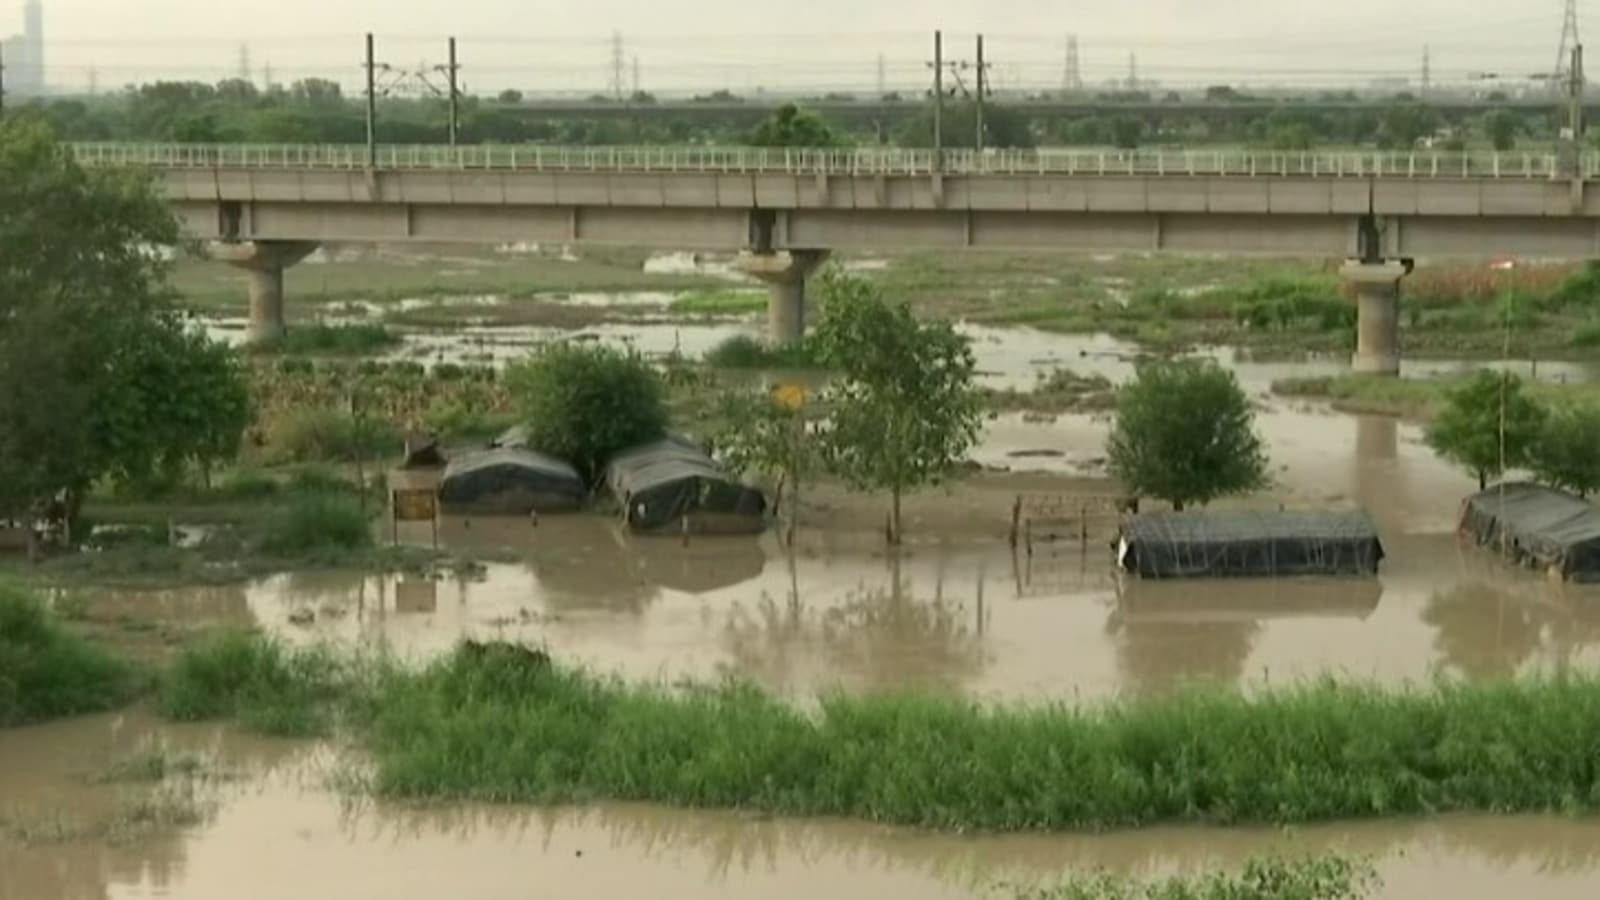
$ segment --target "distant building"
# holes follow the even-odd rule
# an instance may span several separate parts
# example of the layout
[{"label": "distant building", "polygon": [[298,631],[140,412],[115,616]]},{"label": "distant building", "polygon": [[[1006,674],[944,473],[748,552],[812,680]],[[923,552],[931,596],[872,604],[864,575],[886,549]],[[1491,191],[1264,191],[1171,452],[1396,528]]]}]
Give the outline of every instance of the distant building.
[{"label": "distant building", "polygon": [[28,0],[24,5],[24,34],[0,40],[0,50],[3,50],[4,86],[7,94],[22,96],[35,96],[45,93],[46,83],[44,32],[42,0]]}]

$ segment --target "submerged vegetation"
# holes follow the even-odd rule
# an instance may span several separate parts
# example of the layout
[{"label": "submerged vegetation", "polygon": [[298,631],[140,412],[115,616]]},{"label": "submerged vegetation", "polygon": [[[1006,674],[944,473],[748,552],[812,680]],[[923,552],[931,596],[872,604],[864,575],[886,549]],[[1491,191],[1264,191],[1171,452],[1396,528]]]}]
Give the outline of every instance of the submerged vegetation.
[{"label": "submerged vegetation", "polygon": [[158,704],[162,714],[182,722],[234,717],[251,728],[271,735],[312,736],[326,733],[331,721],[331,709],[345,683],[346,667],[325,650],[294,650],[275,640],[247,632],[225,631],[206,638],[184,650],[159,679]]},{"label": "submerged vegetation", "polygon": [[260,355],[358,356],[373,354],[398,346],[401,342],[401,335],[380,323],[334,324],[317,322],[292,325],[275,338],[250,344],[250,352]]},{"label": "submerged vegetation", "polygon": [[139,680],[133,668],[100,647],[68,631],[34,594],[10,583],[0,582],[0,728],[114,708],[128,701],[138,690]]},{"label": "submerged vegetation", "polygon": [[1249,860],[1238,874],[1220,872],[1146,880],[1107,873],[1074,876],[1059,885],[1006,887],[1003,892],[1019,900],[1361,900],[1377,883],[1371,865],[1336,855],[1295,859],[1269,857]]}]

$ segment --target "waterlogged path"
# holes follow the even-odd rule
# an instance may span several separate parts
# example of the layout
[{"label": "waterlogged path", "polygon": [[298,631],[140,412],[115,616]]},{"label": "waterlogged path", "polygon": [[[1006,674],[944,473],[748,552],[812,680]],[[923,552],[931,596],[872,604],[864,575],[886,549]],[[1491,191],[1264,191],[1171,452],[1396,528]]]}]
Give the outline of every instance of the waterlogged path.
[{"label": "waterlogged path", "polygon": [[[957,837],[847,823],[761,820],[739,815],[620,806],[539,810],[458,806],[425,810],[376,804],[334,793],[325,786],[339,763],[332,751],[314,745],[250,738],[221,727],[161,728],[135,712],[0,733],[0,788],[7,828],[0,828],[0,899],[67,900],[86,898],[385,898],[433,900],[445,895],[484,898],[663,896],[705,898],[975,898],[997,881],[1049,880],[1072,868],[1101,867],[1137,875],[1234,866],[1261,852],[1309,853],[1330,850],[1372,857],[1386,885],[1377,898],[1447,897],[1474,900],[1533,895],[1545,900],[1587,900],[1600,891],[1600,823],[1553,818],[1455,818],[1280,830],[1165,829],[1098,836]],[[91,783],[114,761],[156,745],[206,759],[199,825],[111,840],[71,837],[124,806],[132,786]],[[16,831],[53,826],[57,839],[25,839]]]}]

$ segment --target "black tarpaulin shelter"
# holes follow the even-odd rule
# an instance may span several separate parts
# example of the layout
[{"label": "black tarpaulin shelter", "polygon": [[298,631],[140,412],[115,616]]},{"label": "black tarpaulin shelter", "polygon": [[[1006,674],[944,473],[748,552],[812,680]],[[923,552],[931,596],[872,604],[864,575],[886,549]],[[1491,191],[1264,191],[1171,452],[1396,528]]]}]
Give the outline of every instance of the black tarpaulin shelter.
[{"label": "black tarpaulin shelter", "polygon": [[1130,517],[1123,525],[1117,549],[1119,565],[1125,570],[1147,578],[1330,576],[1367,575],[1376,573],[1385,553],[1372,522],[1364,512],[1230,510],[1154,513]]},{"label": "black tarpaulin shelter", "polygon": [[450,512],[490,515],[527,515],[532,512],[551,513],[574,511],[582,507],[587,497],[585,483],[571,464],[524,448],[504,448],[462,455],[451,462],[445,470],[440,489],[441,505]]},{"label": "black tarpaulin shelter", "polygon": [[1469,498],[1463,506],[1461,532],[1472,535],[1480,546],[1503,547],[1510,557],[1524,564],[1557,571],[1564,578],[1584,582],[1600,581],[1600,511],[1588,501],[1562,491],[1530,483],[1511,483],[1492,488]]},{"label": "black tarpaulin shelter", "polygon": [[725,474],[704,450],[683,438],[672,437],[634,448],[615,456],[606,467],[605,481],[633,529],[646,532],[683,529],[686,520],[690,531],[717,533],[754,533],[765,528],[766,499],[760,491],[744,485]]}]

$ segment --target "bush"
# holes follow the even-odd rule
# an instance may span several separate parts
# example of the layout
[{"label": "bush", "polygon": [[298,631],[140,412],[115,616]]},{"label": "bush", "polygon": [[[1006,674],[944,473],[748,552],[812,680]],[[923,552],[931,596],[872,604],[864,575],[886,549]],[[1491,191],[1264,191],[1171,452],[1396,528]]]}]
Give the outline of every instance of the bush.
[{"label": "bush", "polygon": [[288,327],[279,337],[251,344],[249,348],[252,353],[263,355],[296,355],[357,356],[373,354],[397,346],[401,341],[401,336],[382,324],[337,324],[313,323]]},{"label": "bush", "polygon": [[256,731],[285,736],[311,736],[326,733],[332,705],[339,698],[343,670],[328,652],[316,650],[293,650],[272,639],[246,632],[229,631],[216,634],[185,649],[161,678],[158,701],[161,712],[169,718],[187,722],[233,717]]},{"label": "bush", "polygon": [[315,494],[294,500],[271,518],[258,548],[264,553],[285,557],[301,556],[322,551],[345,551],[362,549],[371,546],[373,541],[369,524],[356,500],[346,496]]},{"label": "bush", "polygon": [[1117,416],[1107,447],[1111,469],[1129,491],[1170,501],[1177,508],[1265,486],[1267,462],[1262,444],[1254,429],[1254,412],[1233,374],[1209,360],[1186,359],[1150,363],[1140,367],[1137,378],[1118,394]]},{"label": "bush", "polygon": [[814,341],[808,338],[797,343],[776,348],[770,347],[757,338],[747,335],[734,335],[724,340],[709,350],[704,357],[705,363],[715,368],[739,370],[810,369],[819,367]]},{"label": "bush", "polygon": [[278,462],[352,461],[359,459],[370,460],[399,454],[404,440],[392,424],[370,417],[356,418],[347,412],[325,407],[312,407],[290,411],[270,425],[268,432],[269,454]]},{"label": "bush", "polygon": [[1330,286],[1314,281],[1279,278],[1267,280],[1240,293],[1235,312],[1238,321],[1254,329],[1271,330],[1286,330],[1308,327],[1323,331],[1346,330],[1355,327],[1357,312],[1354,304],[1342,297]]},{"label": "bush", "polygon": [[256,469],[245,468],[237,470],[224,479],[218,487],[216,493],[223,498],[242,500],[257,500],[269,498],[278,494],[282,487],[281,483],[269,473]]},{"label": "bush", "polygon": [[610,456],[636,445],[661,438],[667,430],[668,417],[661,378],[640,355],[605,346],[560,343],[511,369],[507,376],[529,426],[532,446],[567,460],[594,481]]},{"label": "bush", "polygon": [[15,585],[0,583],[0,728],[114,708],[130,699],[138,689],[133,668],[64,629],[39,597]]}]

